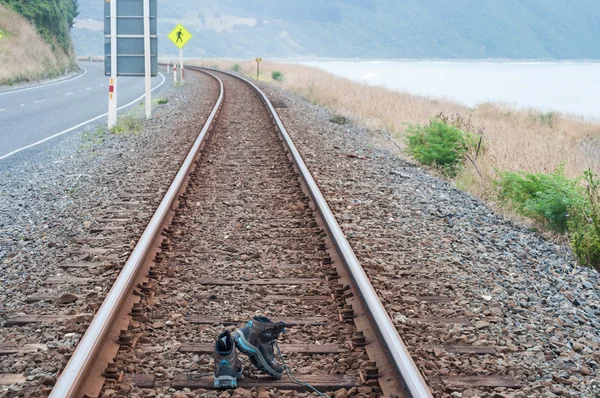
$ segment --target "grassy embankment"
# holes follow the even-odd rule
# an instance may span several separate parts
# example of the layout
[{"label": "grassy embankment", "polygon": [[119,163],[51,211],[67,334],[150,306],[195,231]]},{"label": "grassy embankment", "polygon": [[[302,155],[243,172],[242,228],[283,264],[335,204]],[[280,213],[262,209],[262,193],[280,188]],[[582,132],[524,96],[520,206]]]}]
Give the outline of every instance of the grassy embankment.
[{"label": "grassy embankment", "polygon": [[[581,263],[600,268],[600,185],[596,176],[600,171],[600,125],[587,122],[578,117],[527,110],[518,110],[495,104],[483,104],[474,108],[469,108],[450,101],[429,99],[353,82],[311,67],[265,62],[261,65],[261,79],[271,77],[274,71],[282,72],[283,77],[274,83],[367,128],[386,131],[401,144],[406,155],[433,166],[434,170],[454,182],[457,186],[482,198],[499,210],[526,217],[531,226],[549,233],[556,238],[569,241]],[[255,62],[204,60],[195,64],[239,71],[253,77],[255,73]],[[584,178],[587,170],[593,173]],[[440,148],[453,148],[446,152]]]},{"label": "grassy embankment", "polygon": [[71,69],[76,67],[69,42],[60,44],[55,37],[49,35],[46,39],[39,33],[36,27],[16,12],[0,4],[0,33],[3,37],[0,42],[0,85],[11,85],[20,82],[31,81],[60,76],[64,73],[67,66]]}]

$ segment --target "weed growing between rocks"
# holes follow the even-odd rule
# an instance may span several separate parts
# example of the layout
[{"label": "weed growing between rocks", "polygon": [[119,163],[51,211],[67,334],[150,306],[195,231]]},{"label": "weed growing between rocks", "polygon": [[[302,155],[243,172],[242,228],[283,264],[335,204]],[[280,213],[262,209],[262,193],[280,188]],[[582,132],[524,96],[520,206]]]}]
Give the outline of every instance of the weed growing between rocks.
[{"label": "weed growing between rocks", "polygon": [[158,99],[157,104],[159,105],[163,105],[168,103],[169,102],[168,99],[164,98],[160,98],[162,99]]},{"label": "weed growing between rocks", "polygon": [[338,114],[334,114],[330,119],[330,123],[331,122],[336,124],[345,125],[349,123],[349,119],[346,117]]},{"label": "weed growing between rocks", "polygon": [[135,115],[135,109],[128,113],[119,117],[116,126],[109,130],[105,124],[99,125],[89,131],[82,132],[81,139],[82,143],[79,148],[81,151],[91,151],[96,147],[104,144],[109,134],[113,134],[117,136],[138,135],[142,130],[142,122],[140,118]]},{"label": "weed growing between rocks", "polygon": [[81,136],[82,143],[80,147],[81,150],[87,151],[91,150],[94,146],[101,145],[105,142],[107,134],[108,134],[108,130],[105,126],[101,125],[102,126],[97,126],[92,130],[83,132]]},{"label": "weed growing between rocks", "polygon": [[118,119],[116,126],[111,129],[110,132],[116,135],[139,134],[142,129],[142,124],[139,118],[132,114],[133,113],[128,113]]}]

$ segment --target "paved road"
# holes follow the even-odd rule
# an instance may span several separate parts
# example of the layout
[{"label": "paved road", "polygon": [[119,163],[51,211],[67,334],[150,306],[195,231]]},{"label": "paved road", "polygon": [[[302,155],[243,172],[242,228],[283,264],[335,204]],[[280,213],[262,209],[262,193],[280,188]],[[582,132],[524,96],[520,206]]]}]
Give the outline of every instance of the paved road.
[{"label": "paved road", "polygon": [[[0,160],[9,156],[16,151],[33,145],[104,114],[108,111],[108,79],[104,74],[103,63],[83,62],[79,64],[84,71],[75,78],[12,90],[0,92]],[[135,100],[144,94],[144,78],[123,77],[118,79],[118,107],[123,106]],[[163,80],[162,75],[153,79],[153,87],[160,85]]]}]

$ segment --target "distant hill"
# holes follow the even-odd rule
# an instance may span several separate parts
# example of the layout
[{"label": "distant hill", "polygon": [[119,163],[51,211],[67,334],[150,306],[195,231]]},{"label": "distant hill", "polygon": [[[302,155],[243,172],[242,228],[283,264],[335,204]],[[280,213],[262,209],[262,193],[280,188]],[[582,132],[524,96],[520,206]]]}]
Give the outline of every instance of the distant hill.
[{"label": "distant hill", "polygon": [[[600,1],[596,0],[254,0],[179,0],[175,1],[159,1],[159,50],[162,55],[174,55],[178,52],[165,36],[178,23],[182,23],[195,37],[186,48],[186,56],[246,58],[258,56],[270,57],[413,58],[439,58],[600,59]],[[79,0],[81,13],[73,31],[76,50],[79,55],[100,55],[103,51],[102,21],[104,3],[97,0]]]},{"label": "distant hill", "polygon": [[0,0],[0,33],[2,37],[0,41],[0,85],[14,84],[19,82],[56,77],[64,74],[67,67],[71,70],[76,67],[69,32],[69,25],[76,13],[76,7],[70,9],[70,18],[61,6],[75,4],[72,0],[42,0],[23,2]]}]

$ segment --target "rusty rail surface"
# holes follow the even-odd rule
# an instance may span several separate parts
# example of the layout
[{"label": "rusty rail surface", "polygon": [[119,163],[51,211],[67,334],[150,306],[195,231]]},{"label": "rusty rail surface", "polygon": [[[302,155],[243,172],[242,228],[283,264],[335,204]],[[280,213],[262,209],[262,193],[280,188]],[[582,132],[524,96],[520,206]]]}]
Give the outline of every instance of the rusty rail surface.
[{"label": "rusty rail surface", "polygon": [[112,323],[118,317],[126,297],[134,289],[134,282],[148,256],[156,250],[156,243],[182,188],[185,184],[205,138],[213,123],[223,100],[224,92],[223,82],[209,71],[223,73],[239,79],[250,85],[268,109],[302,181],[315,205],[329,236],[335,247],[336,255],[340,258],[350,275],[361,302],[366,311],[371,324],[386,352],[386,356],[405,390],[396,392],[405,396],[417,398],[427,398],[432,397],[430,390],[407,350],[387,312],[381,302],[316,183],[273,106],[265,94],[251,81],[229,72],[209,68],[187,67],[208,74],[217,80],[220,86],[220,94],[216,104],[187,158],[116,281],[62,373],[50,395],[51,398],[62,398],[81,397],[84,393],[83,388],[95,357],[106,340]]}]

